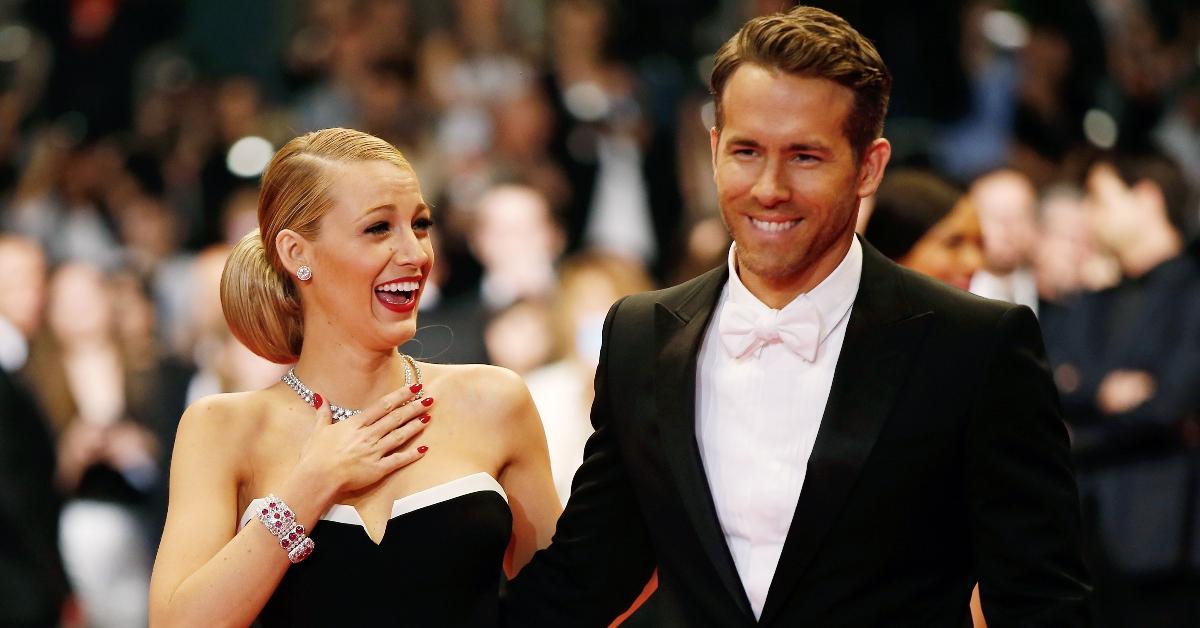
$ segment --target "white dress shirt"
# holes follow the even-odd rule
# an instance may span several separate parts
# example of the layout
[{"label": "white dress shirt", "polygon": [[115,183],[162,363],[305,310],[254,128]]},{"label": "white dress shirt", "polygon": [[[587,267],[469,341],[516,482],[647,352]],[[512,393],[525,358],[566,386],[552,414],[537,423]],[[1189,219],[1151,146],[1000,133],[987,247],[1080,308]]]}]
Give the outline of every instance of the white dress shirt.
[{"label": "white dress shirt", "polygon": [[732,301],[770,312],[745,286],[737,276],[733,244],[728,257],[729,275],[700,348],[697,367],[697,441],[720,523],[734,562],[756,618],[760,616],[794,514],[831,387],[850,311],[861,280],[862,250],[857,238],[838,267],[814,289],[797,297],[780,311],[797,306],[800,300],[809,299],[820,316],[819,345],[812,363],[790,350],[777,338],[737,360],[720,340],[717,322],[726,303]]},{"label": "white dress shirt", "polygon": [[969,291],[974,294],[987,298],[996,299],[1030,307],[1036,315],[1038,311],[1039,300],[1036,281],[1032,272],[1026,268],[1019,268],[1005,275],[997,275],[982,269],[973,274],[970,282]]}]

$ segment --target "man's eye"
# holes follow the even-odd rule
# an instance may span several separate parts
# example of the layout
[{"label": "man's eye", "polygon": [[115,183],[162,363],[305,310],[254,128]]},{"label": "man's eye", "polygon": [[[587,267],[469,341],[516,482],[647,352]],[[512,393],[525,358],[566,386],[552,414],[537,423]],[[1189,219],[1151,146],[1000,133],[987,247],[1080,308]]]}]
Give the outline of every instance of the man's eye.
[{"label": "man's eye", "polygon": [[733,155],[741,157],[747,157],[755,155],[755,151],[753,149],[743,148],[733,150]]},{"label": "man's eye", "polygon": [[385,222],[380,222],[372,224],[364,232],[369,234],[386,233],[389,229],[389,224]]},{"label": "man's eye", "polygon": [[794,161],[795,160],[802,163],[809,163],[819,161],[818,157],[808,154],[798,154],[793,157]]}]

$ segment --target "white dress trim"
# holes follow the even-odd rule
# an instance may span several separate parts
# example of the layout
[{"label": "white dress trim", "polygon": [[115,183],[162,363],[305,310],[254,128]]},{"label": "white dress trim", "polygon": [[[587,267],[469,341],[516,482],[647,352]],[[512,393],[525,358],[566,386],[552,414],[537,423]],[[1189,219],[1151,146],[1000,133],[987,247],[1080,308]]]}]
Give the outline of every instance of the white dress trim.
[{"label": "white dress trim", "polygon": [[[405,514],[465,495],[477,492],[494,491],[508,502],[508,498],[502,487],[492,476],[485,472],[478,472],[443,483],[394,500],[389,520]],[[366,526],[354,505],[335,504],[319,519],[360,526],[366,531]],[[254,512],[264,503],[264,498],[256,498],[249,503],[240,520],[239,530],[255,518]]]}]

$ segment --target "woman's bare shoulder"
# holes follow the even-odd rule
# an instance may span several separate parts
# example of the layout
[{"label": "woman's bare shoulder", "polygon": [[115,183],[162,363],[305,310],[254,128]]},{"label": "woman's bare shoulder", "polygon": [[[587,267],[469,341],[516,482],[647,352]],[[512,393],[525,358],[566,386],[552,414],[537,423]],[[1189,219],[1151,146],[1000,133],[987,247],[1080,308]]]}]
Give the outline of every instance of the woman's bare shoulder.
[{"label": "woman's bare shoulder", "polygon": [[179,437],[203,436],[207,439],[218,439],[222,441],[233,439],[240,439],[249,432],[257,430],[268,404],[269,389],[247,392],[223,393],[206,396],[195,401],[187,408],[179,423]]},{"label": "woman's bare shoulder", "polygon": [[475,415],[485,419],[502,420],[527,414],[526,410],[533,405],[526,383],[518,374],[507,368],[482,364],[462,365],[431,365],[423,368],[429,372],[436,384],[431,387],[430,393],[439,398],[439,403],[448,402],[476,408]]}]

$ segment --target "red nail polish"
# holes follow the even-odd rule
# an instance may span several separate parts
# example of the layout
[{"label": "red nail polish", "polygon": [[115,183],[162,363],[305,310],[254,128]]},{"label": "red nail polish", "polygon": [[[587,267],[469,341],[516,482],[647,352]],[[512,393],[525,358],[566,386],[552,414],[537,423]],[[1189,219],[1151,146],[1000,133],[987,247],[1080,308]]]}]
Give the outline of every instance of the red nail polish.
[{"label": "red nail polish", "polygon": [[313,397],[314,407],[319,410],[323,404],[323,400],[320,394],[314,392]]},{"label": "red nail polish", "polygon": [[414,394],[418,393],[422,388],[424,386],[420,383],[418,383],[411,386],[410,387],[410,391]]},{"label": "red nail polish", "polygon": [[423,454],[427,452],[428,451],[428,447],[423,445],[417,448],[417,450],[419,454]]},{"label": "red nail polish", "polygon": [[427,397],[420,402],[426,407],[428,407],[432,405],[434,401],[435,400],[431,397]]},{"label": "red nail polish", "polygon": [[426,414],[419,418],[419,420],[423,423],[427,423],[431,420],[431,416],[432,415]]}]

